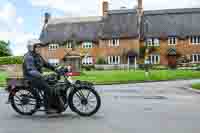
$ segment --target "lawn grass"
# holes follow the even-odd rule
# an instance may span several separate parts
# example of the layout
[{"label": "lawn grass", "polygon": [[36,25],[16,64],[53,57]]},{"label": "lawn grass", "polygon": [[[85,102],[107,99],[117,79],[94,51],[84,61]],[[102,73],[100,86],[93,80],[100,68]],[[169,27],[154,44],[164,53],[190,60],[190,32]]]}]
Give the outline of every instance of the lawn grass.
[{"label": "lawn grass", "polygon": [[[88,81],[92,82],[95,84],[105,84],[124,83],[132,83],[136,82],[153,81],[174,80],[179,79],[200,79],[200,71],[186,70],[151,70],[149,76],[147,77],[145,76],[145,72],[142,70],[135,70],[137,71],[131,70],[132,71],[124,70],[113,70],[111,71],[85,71],[81,73],[81,76],[75,77],[72,78],[74,79]],[[8,75],[4,72],[0,72],[0,86],[1,86],[5,85],[7,76]]]},{"label": "lawn grass", "polygon": [[193,85],[192,83],[192,88],[195,89],[200,90],[200,83],[194,83]]},{"label": "lawn grass", "polygon": [[0,86],[5,86],[6,82],[6,78],[8,77],[6,73],[7,72],[4,72],[0,71]]},{"label": "lawn grass", "polygon": [[141,70],[133,71],[135,70],[127,71],[122,71],[115,70],[111,71],[85,71],[81,76],[77,77],[75,77],[75,79],[80,80],[90,81],[95,83],[96,84],[103,84],[122,83],[135,82],[154,81],[168,80],[185,79],[195,79],[200,78],[200,71],[184,70],[151,70],[149,76],[147,77],[145,76],[145,72]]}]

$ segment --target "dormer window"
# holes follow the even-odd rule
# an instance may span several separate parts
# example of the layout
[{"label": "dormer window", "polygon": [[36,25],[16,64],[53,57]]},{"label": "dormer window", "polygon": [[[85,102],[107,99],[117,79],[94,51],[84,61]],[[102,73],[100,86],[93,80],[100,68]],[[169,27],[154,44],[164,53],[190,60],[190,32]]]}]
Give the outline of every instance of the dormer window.
[{"label": "dormer window", "polygon": [[148,46],[160,46],[160,42],[158,38],[148,38],[145,43],[147,47]]},{"label": "dormer window", "polygon": [[112,47],[119,46],[120,40],[118,39],[111,39],[113,40],[109,40],[109,46]]},{"label": "dormer window", "polygon": [[64,48],[72,48],[72,42],[71,41],[67,41],[64,45]]},{"label": "dormer window", "polygon": [[176,45],[177,41],[176,37],[168,37],[168,45]]},{"label": "dormer window", "polygon": [[59,44],[49,44],[49,50],[57,50],[55,49],[59,48]]},{"label": "dormer window", "polygon": [[91,42],[83,42],[82,44],[82,48],[92,48],[93,47],[93,43]]},{"label": "dormer window", "polygon": [[192,36],[190,39],[191,44],[195,45],[199,45],[200,43],[200,36]]}]

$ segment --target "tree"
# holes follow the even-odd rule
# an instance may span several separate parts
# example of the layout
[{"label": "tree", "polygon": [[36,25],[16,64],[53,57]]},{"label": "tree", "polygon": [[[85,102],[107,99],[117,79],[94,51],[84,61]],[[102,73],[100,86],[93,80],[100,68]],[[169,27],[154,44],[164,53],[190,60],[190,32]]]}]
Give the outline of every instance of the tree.
[{"label": "tree", "polygon": [[10,43],[9,42],[1,41],[0,42],[0,57],[7,56],[11,56],[11,54],[12,56],[11,51],[9,47]]}]

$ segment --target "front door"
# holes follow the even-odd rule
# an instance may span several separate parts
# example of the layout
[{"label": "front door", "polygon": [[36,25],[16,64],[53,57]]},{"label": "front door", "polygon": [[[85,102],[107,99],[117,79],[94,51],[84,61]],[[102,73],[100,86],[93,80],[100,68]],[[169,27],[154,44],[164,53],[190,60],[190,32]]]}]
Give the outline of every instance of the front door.
[{"label": "front door", "polygon": [[135,63],[135,57],[133,56],[129,56],[129,63],[130,65],[134,65]]},{"label": "front door", "polygon": [[176,68],[176,56],[168,56],[168,65],[172,68]]}]

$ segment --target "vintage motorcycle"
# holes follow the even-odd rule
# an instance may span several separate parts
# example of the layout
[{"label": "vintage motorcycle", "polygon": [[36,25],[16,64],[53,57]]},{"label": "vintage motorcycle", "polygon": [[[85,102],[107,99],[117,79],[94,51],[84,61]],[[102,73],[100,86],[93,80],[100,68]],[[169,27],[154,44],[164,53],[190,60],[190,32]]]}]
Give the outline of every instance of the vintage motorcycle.
[{"label": "vintage motorcycle", "polygon": [[[54,88],[55,92],[55,94],[59,99],[63,106],[63,110],[58,110],[58,114],[59,113],[65,112],[68,107],[69,106],[72,111],[80,115],[81,116],[90,116],[96,113],[99,109],[101,105],[101,100],[99,95],[95,89],[93,84],[89,82],[76,80],[78,81],[76,81],[70,80],[69,77],[73,76],[73,74],[68,72],[68,69],[64,67],[59,67],[61,68],[57,69],[56,73],[49,74],[48,76],[45,76],[45,80],[49,83],[50,86]],[[18,79],[16,80],[11,80],[9,81],[7,90],[9,90],[9,93],[8,102],[16,112],[22,115],[32,115],[38,111],[44,111],[44,92],[41,90],[32,87],[30,81],[28,81],[24,79]]]}]

